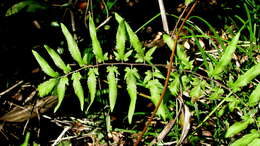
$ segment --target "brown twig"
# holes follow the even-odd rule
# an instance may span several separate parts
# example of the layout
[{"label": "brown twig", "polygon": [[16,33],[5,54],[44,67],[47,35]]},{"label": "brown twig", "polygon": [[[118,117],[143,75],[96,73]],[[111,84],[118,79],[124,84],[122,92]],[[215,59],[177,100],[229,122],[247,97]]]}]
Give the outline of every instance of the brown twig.
[{"label": "brown twig", "polygon": [[19,81],[19,82],[12,86],[6,90],[0,93],[0,97],[5,94],[9,92],[24,82],[25,81]]},{"label": "brown twig", "polygon": [[158,142],[162,141],[167,134],[168,134],[175,123],[180,114],[181,113],[183,104],[180,100],[180,98],[178,98],[175,100],[180,102],[179,106],[179,110],[178,110],[176,115],[174,119],[170,120],[161,132],[157,137],[153,139],[150,145],[153,145],[157,143]]},{"label": "brown twig", "polygon": [[169,79],[174,57],[175,51],[177,45],[177,41],[179,37],[179,34],[183,27],[185,22],[186,22],[189,16],[195,7],[198,2],[198,0],[196,0],[190,9],[188,13],[184,19],[178,30],[174,43],[174,46],[173,46],[171,55],[170,60],[170,66],[168,67],[166,81],[165,79],[164,86],[164,87],[160,97],[159,101],[154,110],[152,113],[151,117],[148,120],[140,135],[138,137],[135,143],[134,142],[134,146],[137,146],[142,139],[142,137],[146,131],[152,120],[158,110],[161,103],[166,92],[166,91],[168,84]]}]

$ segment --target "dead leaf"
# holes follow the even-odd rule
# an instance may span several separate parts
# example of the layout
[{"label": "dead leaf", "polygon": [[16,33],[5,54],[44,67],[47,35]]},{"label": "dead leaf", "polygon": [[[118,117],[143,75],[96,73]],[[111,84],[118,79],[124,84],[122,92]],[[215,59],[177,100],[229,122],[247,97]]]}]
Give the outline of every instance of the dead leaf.
[{"label": "dead leaf", "polygon": [[29,119],[36,117],[38,113],[41,114],[47,111],[55,105],[57,104],[57,100],[58,101],[56,96],[48,96],[46,97],[36,101],[35,107],[34,105],[19,106],[15,107],[9,112],[5,114],[1,117],[0,116],[0,121],[13,122],[23,122]]}]

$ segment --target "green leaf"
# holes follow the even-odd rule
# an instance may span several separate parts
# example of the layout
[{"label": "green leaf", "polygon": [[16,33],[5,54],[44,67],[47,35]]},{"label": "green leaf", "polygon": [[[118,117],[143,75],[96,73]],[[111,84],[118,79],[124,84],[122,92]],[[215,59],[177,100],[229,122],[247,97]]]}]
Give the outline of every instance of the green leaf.
[{"label": "green leaf", "polygon": [[248,70],[247,72],[240,76],[239,77],[231,86],[231,88],[232,88],[234,92],[239,91],[241,87],[245,86],[252,80],[259,75],[260,75],[260,63],[257,64]]},{"label": "green leaf", "polygon": [[77,44],[70,32],[68,30],[66,26],[62,23],[61,24],[61,28],[64,35],[67,41],[68,47],[68,49],[73,59],[81,66],[83,66],[84,65],[82,57]]},{"label": "green leaf", "polygon": [[228,46],[225,50],[220,60],[217,64],[215,68],[210,74],[212,76],[216,78],[217,76],[218,78],[218,74],[222,73],[225,69],[227,65],[231,62],[232,56],[236,49],[236,46],[239,40],[240,34],[240,32],[238,32],[234,38],[232,40]]},{"label": "green leaf", "polygon": [[56,89],[57,92],[58,102],[54,110],[54,113],[58,110],[64,98],[66,89],[66,85],[69,85],[69,81],[67,77],[64,77],[60,78],[60,79]]},{"label": "green leaf", "polygon": [[249,97],[249,104],[248,105],[252,107],[258,104],[260,100],[260,84],[258,84],[256,88],[254,90]]},{"label": "green leaf", "polygon": [[137,53],[137,55],[135,57],[143,62],[144,58],[144,48],[142,48],[142,44],[139,40],[138,37],[133,31],[127,22],[125,22],[125,26],[130,40],[130,42],[134,49]]},{"label": "green leaf", "polygon": [[98,75],[98,71],[97,68],[90,68],[88,74],[88,78],[87,83],[90,94],[90,100],[91,98],[90,103],[91,104],[89,104],[87,109],[86,112],[86,114],[94,101],[96,93],[96,89],[97,83],[96,75]]},{"label": "green leaf", "polygon": [[192,83],[193,87],[190,92],[190,95],[192,99],[192,101],[196,101],[204,94],[203,85],[204,87],[206,83],[205,80],[203,80],[201,81],[200,79],[196,78],[194,78],[194,81]]},{"label": "green leaf", "polygon": [[15,4],[10,7],[6,12],[5,16],[10,16],[18,13],[22,10],[26,10],[26,12],[35,12],[39,10],[43,10],[47,9],[46,5],[44,5],[34,0],[24,0],[26,1],[22,1]]},{"label": "green leaf", "polygon": [[59,73],[54,71],[50,66],[45,59],[40,56],[36,51],[32,50],[32,52],[34,56],[39,64],[43,72],[52,77],[58,77],[59,75]]},{"label": "green leaf", "polygon": [[115,107],[117,96],[117,84],[118,80],[117,77],[119,74],[118,70],[116,69],[119,69],[115,66],[108,66],[107,69],[108,74],[107,78],[109,87],[109,100],[111,112],[113,112],[114,107]]},{"label": "green leaf", "polygon": [[87,48],[85,49],[83,54],[84,54],[83,60],[84,64],[88,65],[92,63],[91,62],[95,55],[93,53],[92,48]]},{"label": "green leaf", "polygon": [[165,79],[165,78],[159,70],[155,69],[153,73],[153,76],[159,79]]},{"label": "green leaf", "polygon": [[[116,36],[116,47],[118,54],[117,52],[118,56],[117,54],[116,59],[117,60],[123,61],[128,58],[125,58],[125,43],[127,38],[126,34],[126,30],[125,25],[123,20],[119,22],[119,25]],[[116,16],[116,13],[115,14]]]},{"label": "green leaf", "polygon": [[83,88],[80,82],[80,80],[82,77],[79,72],[76,72],[72,74],[73,85],[74,91],[78,98],[79,99],[81,111],[83,111],[84,105],[84,93]]},{"label": "green leaf", "polygon": [[146,75],[144,79],[144,84],[146,84],[152,79],[153,75],[151,71],[149,70],[145,72]]},{"label": "green leaf", "polygon": [[91,16],[89,18],[89,28],[90,36],[92,41],[93,53],[94,53],[98,63],[105,62],[103,61],[107,60],[107,58],[104,54],[103,56],[103,52],[99,42],[97,38],[96,32],[96,28],[93,20]]},{"label": "green leaf", "polygon": [[257,138],[255,139],[246,146],[259,146],[260,144],[260,138]]},{"label": "green leaf", "polygon": [[180,85],[180,77],[178,73],[177,72],[173,73],[173,76],[174,78],[172,82],[171,81],[168,87],[170,91],[173,96],[177,96],[179,91]]},{"label": "green leaf", "polygon": [[29,144],[30,136],[30,132],[27,132],[25,138],[24,142],[19,146],[28,146]]},{"label": "green leaf", "polygon": [[115,12],[115,17],[117,22],[119,23],[123,21],[124,20],[119,14]]},{"label": "green leaf", "polygon": [[144,56],[145,61],[149,62],[153,59],[152,55],[156,49],[158,47],[154,46],[156,47],[153,47],[146,52],[145,57]]},{"label": "green leaf", "polygon": [[[148,83],[146,87],[149,88],[151,96],[151,100],[155,106],[157,106],[160,99],[161,91],[162,93],[163,86],[159,81],[158,79],[153,79],[155,80],[150,80]],[[165,105],[162,100],[162,103],[161,103],[159,108],[156,114],[162,117],[165,122],[167,115],[168,111]]]},{"label": "green leaf", "polygon": [[217,87],[212,87],[214,88],[210,91],[213,92],[209,97],[209,99],[213,100],[218,99],[220,99],[224,93],[224,90],[222,88],[215,86]]},{"label": "green leaf", "polygon": [[49,94],[57,84],[58,83],[58,79],[56,78],[52,78],[48,80],[40,84],[39,84],[37,88],[39,92],[39,96],[42,97],[43,97]]},{"label": "green leaf", "polygon": [[[255,130],[250,130],[255,132],[251,132],[250,134],[247,134],[237,140],[231,144],[229,145],[232,146],[248,146],[249,143],[254,142],[252,141],[260,136],[259,132]],[[253,145],[256,146],[258,145]]]},{"label": "green leaf", "polygon": [[61,58],[58,53],[56,53],[53,49],[46,45],[44,45],[45,48],[51,57],[57,67],[58,67],[64,71],[64,73],[67,73],[71,71],[71,68],[70,67],[65,65],[65,64]]},{"label": "green leaf", "polygon": [[164,77],[159,70],[156,70],[153,72],[149,70],[145,72],[146,75],[144,79],[144,84],[147,84],[149,80],[150,81],[153,77],[155,77],[159,79],[166,79]]},{"label": "green leaf", "polygon": [[185,0],[185,6],[187,6],[193,2],[195,0]]},{"label": "green leaf", "polygon": [[132,54],[133,50],[129,50],[124,56],[124,61],[128,61],[129,56]]},{"label": "green leaf", "polygon": [[226,101],[230,102],[228,103],[228,107],[231,112],[233,112],[236,107],[237,109],[239,102],[240,104],[240,100],[237,99],[233,96],[228,97],[230,98],[226,98]]},{"label": "green leaf", "polygon": [[127,90],[130,97],[130,103],[128,113],[128,120],[130,124],[131,124],[135,109],[137,97],[137,88],[136,83],[138,82],[135,80],[140,78],[137,72],[137,69],[135,68],[130,69],[128,66],[125,70],[126,74],[125,73],[125,78],[127,86]]},{"label": "green leaf", "polygon": [[173,40],[169,35],[165,34],[163,36],[164,43],[165,42],[170,49],[171,51],[173,49],[174,45],[174,41]]},{"label": "green leaf", "polygon": [[177,45],[177,54],[178,60],[179,58],[181,62],[181,66],[183,66],[183,69],[189,69],[189,70],[193,68],[193,61],[190,61],[189,63],[189,57],[187,57],[187,55],[185,51],[184,52],[184,47],[180,45]]},{"label": "green leaf", "polygon": [[236,122],[231,126],[227,129],[225,136],[226,138],[231,137],[232,137],[237,134],[239,133],[248,127],[249,123],[250,123],[249,120],[245,120],[247,121],[237,122]]}]

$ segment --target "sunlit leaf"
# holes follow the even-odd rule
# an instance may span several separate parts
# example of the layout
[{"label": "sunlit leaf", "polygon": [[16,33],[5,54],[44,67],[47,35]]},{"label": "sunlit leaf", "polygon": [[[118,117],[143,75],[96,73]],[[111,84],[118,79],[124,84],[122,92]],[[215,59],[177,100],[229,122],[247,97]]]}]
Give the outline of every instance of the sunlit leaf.
[{"label": "sunlit leaf", "polygon": [[66,73],[70,72],[71,68],[70,67],[65,65],[65,64],[61,58],[58,53],[56,53],[53,49],[46,45],[44,45],[45,49],[46,49],[53,60],[56,66],[63,70],[65,74]]},{"label": "sunlit leaf", "polygon": [[187,55],[185,51],[184,52],[184,47],[180,45],[177,45],[177,56],[178,58],[181,62],[181,66],[183,66],[183,69],[192,69],[193,65],[193,61],[189,61],[189,57],[187,57]]},{"label": "sunlit leaf", "polygon": [[[251,130],[251,133],[249,134],[247,134],[237,140],[231,144],[229,145],[232,146],[248,146],[249,142],[250,143],[255,139],[259,137],[260,137],[260,133],[256,130]],[[253,145],[256,146],[258,145]]]},{"label": "sunlit leaf", "polygon": [[144,79],[144,84],[146,84],[151,80],[153,76],[151,71],[149,70],[145,72],[146,75]]},{"label": "sunlit leaf", "polygon": [[126,74],[125,73],[125,78],[127,86],[127,90],[130,97],[130,103],[128,113],[128,120],[131,125],[133,115],[135,110],[136,103],[137,97],[137,88],[136,83],[138,82],[135,80],[140,78],[137,72],[137,69],[135,68],[130,69],[128,66],[125,70]]},{"label": "sunlit leaf", "polygon": [[98,75],[98,71],[97,68],[90,68],[88,74],[88,76],[87,83],[90,95],[90,102],[86,111],[87,113],[89,109],[94,101],[96,93],[96,89],[97,83],[96,75]]},{"label": "sunlit leaf", "polygon": [[185,6],[187,6],[193,2],[195,0],[185,0]]},{"label": "sunlit leaf", "polygon": [[257,86],[253,91],[249,97],[249,104],[248,105],[252,107],[253,106],[257,105],[259,103],[260,99],[260,84],[257,85]]},{"label": "sunlit leaf", "polygon": [[174,46],[174,41],[173,40],[169,35],[165,34],[164,33],[163,38],[164,42],[166,43],[168,47],[172,50]]},{"label": "sunlit leaf", "polygon": [[54,71],[50,66],[45,59],[40,56],[36,51],[32,50],[32,52],[34,56],[39,64],[43,72],[52,77],[58,77],[59,75],[59,73]]},{"label": "sunlit leaf", "polygon": [[[128,58],[125,58],[125,43],[127,38],[126,34],[126,30],[125,25],[123,20],[119,22],[119,25],[116,36],[116,48],[118,53],[118,57],[117,55],[116,60],[120,60],[123,61]],[[115,15],[117,15],[116,12]]]},{"label": "sunlit leaf", "polygon": [[15,4],[10,7],[6,12],[5,16],[10,16],[18,13],[23,10],[25,10],[27,12],[35,12],[39,10],[43,10],[47,9],[46,5],[41,4],[41,3],[34,0],[24,0],[26,1],[22,1]]},{"label": "sunlit leaf", "polygon": [[129,50],[124,56],[124,61],[128,61],[129,56],[132,54],[133,50]]},{"label": "sunlit leaf", "polygon": [[145,72],[146,75],[144,79],[144,84],[147,84],[149,80],[150,81],[153,77],[159,78],[157,79],[164,79],[164,77],[159,70],[154,70],[153,72],[149,70]]},{"label": "sunlit leaf", "polygon": [[221,108],[217,113],[217,117],[219,117],[219,118],[224,115],[226,107],[228,106],[225,105],[222,107]]},{"label": "sunlit leaf", "polygon": [[58,102],[54,110],[55,113],[59,108],[64,98],[66,89],[66,85],[69,85],[69,81],[67,77],[64,77],[60,78],[60,79],[56,89],[57,92]]},{"label": "sunlit leaf", "polygon": [[52,78],[48,80],[40,84],[39,84],[37,88],[39,92],[39,96],[42,97],[43,97],[49,94],[57,84],[59,80],[56,78]]},{"label": "sunlit leaf", "polygon": [[119,69],[115,66],[108,66],[107,69],[108,74],[107,78],[109,87],[109,100],[111,112],[113,112],[113,110],[115,106],[117,98],[117,75],[119,75],[119,73],[117,69]]},{"label": "sunlit leaf", "polygon": [[220,99],[224,93],[224,90],[222,88],[218,87],[214,87],[211,92],[214,92],[210,95],[209,99],[210,98],[211,100]]},{"label": "sunlit leaf", "polygon": [[152,55],[156,49],[158,47],[154,46],[156,47],[153,47],[147,51],[144,58],[146,59],[144,60],[149,62],[153,59]]},{"label": "sunlit leaf", "polygon": [[[157,106],[160,99],[161,91],[162,93],[163,86],[159,81],[158,79],[153,79],[155,80],[150,80],[147,85],[146,87],[149,88],[151,96],[151,100],[155,106]],[[165,105],[162,101],[156,114],[162,117],[164,121],[165,120],[166,120],[168,110],[167,109]]]},{"label": "sunlit leaf", "polygon": [[241,101],[237,99],[233,96],[228,97],[230,98],[226,98],[226,100],[228,103],[229,101],[228,106],[229,109],[232,113],[236,107],[237,109],[237,107],[240,102]]},{"label": "sunlit leaf", "polygon": [[103,52],[98,39],[97,36],[96,32],[96,28],[93,20],[92,17],[89,17],[89,28],[90,36],[92,41],[93,53],[94,53],[98,63],[104,62],[106,59],[107,61],[107,59],[106,55],[103,55]]},{"label": "sunlit leaf", "polygon": [[180,80],[179,75],[176,71],[174,74],[173,72],[173,77],[174,77],[173,81],[170,82],[168,87],[172,95],[177,96],[179,91],[180,85]]},{"label": "sunlit leaf", "polygon": [[239,91],[241,87],[245,86],[252,80],[259,75],[260,75],[260,63],[259,63],[255,65],[247,71],[247,72],[240,76],[238,78],[231,86],[231,88],[232,88],[234,92]]},{"label": "sunlit leaf", "polygon": [[115,17],[117,22],[119,23],[123,21],[124,19],[117,13],[115,13]]},{"label": "sunlit leaf", "polygon": [[19,146],[28,146],[29,144],[30,136],[30,132],[27,132],[25,138],[24,142]]},{"label": "sunlit leaf", "polygon": [[181,77],[181,81],[183,88],[182,90],[184,91],[188,89],[189,88],[188,83],[192,80],[186,75],[182,75]]},{"label": "sunlit leaf", "polygon": [[85,49],[83,55],[84,53],[83,58],[83,60],[84,64],[88,65],[92,63],[91,62],[93,59],[95,55],[93,53],[92,48],[87,48]]},{"label": "sunlit leaf", "polygon": [[80,82],[81,77],[82,77],[79,72],[76,72],[72,74],[73,85],[74,91],[79,100],[80,104],[81,111],[83,111],[84,105],[84,91],[82,86]]},{"label": "sunlit leaf", "polygon": [[240,122],[236,122],[231,126],[227,129],[225,136],[226,138],[228,137],[232,137],[237,134],[241,132],[242,131],[247,128],[250,122],[248,121],[244,121]]},{"label": "sunlit leaf", "polygon": [[155,69],[153,72],[153,76],[159,79],[165,79],[165,78],[159,70]]},{"label": "sunlit leaf", "polygon": [[260,144],[260,138],[257,138],[255,139],[248,144],[247,146],[259,146]]},{"label": "sunlit leaf", "polygon": [[195,79],[192,83],[193,87],[190,91],[190,95],[192,99],[193,102],[198,100],[203,94],[203,92],[202,85],[205,81],[202,83],[199,79],[195,78]]},{"label": "sunlit leaf", "polygon": [[134,49],[137,53],[137,55],[135,56],[138,60],[142,60],[143,62],[144,58],[144,48],[142,48],[142,44],[139,40],[138,37],[133,31],[127,22],[125,22],[125,26],[130,40],[130,42]]},{"label": "sunlit leaf", "polygon": [[223,54],[220,60],[217,64],[215,68],[211,73],[211,76],[216,77],[218,77],[218,74],[222,73],[229,63],[231,62],[232,56],[236,49],[237,44],[239,40],[240,34],[240,33],[239,31],[236,35],[231,41],[227,48],[225,49]]},{"label": "sunlit leaf", "polygon": [[71,34],[63,23],[59,24],[61,25],[61,28],[64,35],[67,41],[68,47],[68,49],[73,59],[81,66],[83,66],[84,65],[83,60],[81,56],[81,54],[79,50],[78,46],[76,42]]}]

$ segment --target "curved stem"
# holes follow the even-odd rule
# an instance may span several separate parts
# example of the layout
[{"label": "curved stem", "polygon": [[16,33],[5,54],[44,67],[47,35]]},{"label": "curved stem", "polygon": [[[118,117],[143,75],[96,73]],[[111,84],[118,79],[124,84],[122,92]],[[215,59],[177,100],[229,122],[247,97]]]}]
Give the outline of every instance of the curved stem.
[{"label": "curved stem", "polygon": [[[174,43],[174,44],[171,55],[170,60],[170,66],[169,66],[167,71],[167,75],[166,79],[164,83],[164,87],[160,97],[159,101],[156,106],[151,116],[148,120],[140,135],[138,136],[137,140],[134,144],[134,146],[137,146],[142,139],[142,137],[146,131],[148,127],[151,123],[153,118],[158,110],[161,103],[166,92],[166,91],[168,84],[169,79],[172,67],[173,61],[174,56],[176,47],[177,45],[177,41],[179,38],[179,34],[182,29],[184,25],[184,24],[195,7],[198,2],[198,0],[196,0],[190,9],[188,13],[184,19],[178,30]],[[177,23],[176,25],[178,25]]]}]

